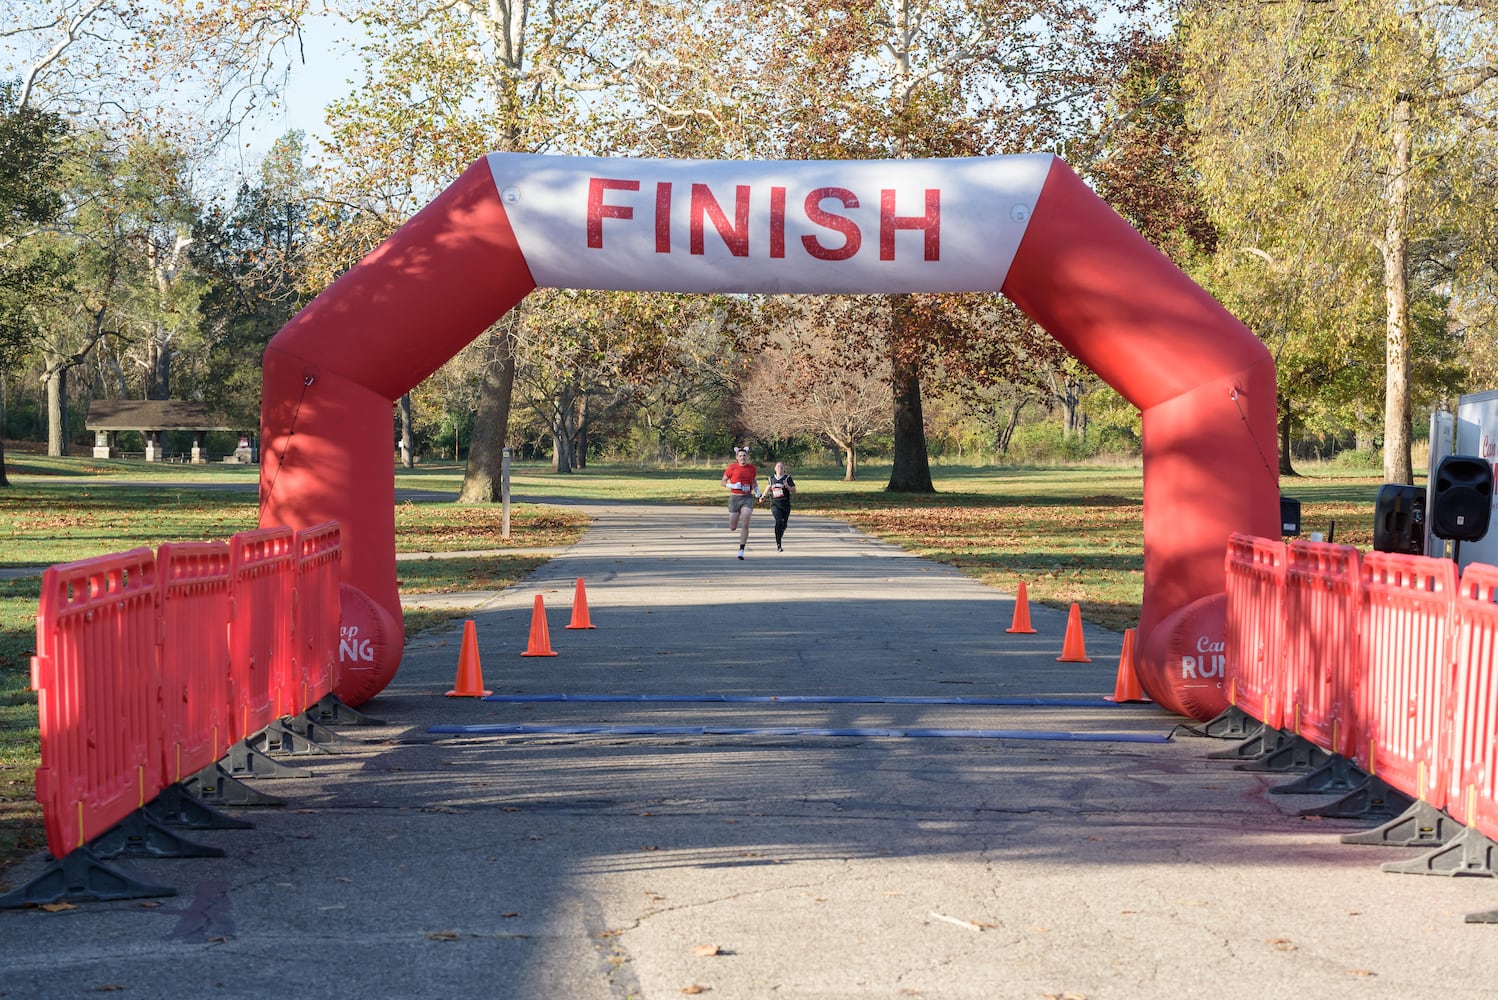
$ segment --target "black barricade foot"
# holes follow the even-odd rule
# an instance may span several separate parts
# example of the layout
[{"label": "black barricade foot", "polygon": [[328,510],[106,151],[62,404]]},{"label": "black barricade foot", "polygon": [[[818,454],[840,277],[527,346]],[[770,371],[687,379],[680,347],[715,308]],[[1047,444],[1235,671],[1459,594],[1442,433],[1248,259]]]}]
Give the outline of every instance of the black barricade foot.
[{"label": "black barricade foot", "polygon": [[1434,847],[1445,843],[1462,829],[1451,817],[1422,800],[1416,800],[1397,817],[1371,830],[1341,835],[1341,843],[1380,846],[1413,847]]},{"label": "black barricade foot", "polygon": [[302,778],[311,777],[311,772],[305,769],[284,764],[251,745],[249,739],[233,745],[219,763],[231,776],[242,779],[251,778]]},{"label": "black barricade foot", "polygon": [[125,872],[105,864],[87,847],[80,847],[59,860],[54,860],[37,876],[21,887],[0,897],[0,908],[16,908],[64,902],[107,901],[172,896],[177,894],[176,888],[141,882]]},{"label": "black barricade foot", "polygon": [[1231,705],[1212,719],[1198,725],[1180,726],[1179,731],[1184,735],[1210,738],[1242,740],[1251,738],[1260,734],[1265,726],[1262,722],[1250,716],[1235,705]]},{"label": "black barricade foot", "polygon": [[372,717],[345,703],[332,693],[326,695],[304,713],[309,720],[326,725],[384,725],[384,721]]},{"label": "black barricade foot", "polygon": [[1498,910],[1489,910],[1465,915],[1464,920],[1465,923],[1480,923],[1489,924],[1498,923]]},{"label": "black barricade foot", "polygon": [[326,755],[331,754],[330,750],[314,742],[287,726],[284,719],[278,719],[247,740],[252,747],[269,756],[295,756]]},{"label": "black barricade foot", "polygon": [[184,788],[182,783],[175,783],[164,788],[157,797],[143,807],[149,816],[163,825],[189,829],[251,829],[254,825],[248,821],[229,816],[191,794]]},{"label": "black barricade foot", "polygon": [[1331,760],[1331,754],[1300,736],[1296,735],[1290,737],[1281,745],[1249,760],[1233,765],[1236,770],[1284,773],[1301,773],[1311,771]]},{"label": "black barricade foot", "polygon": [[1290,735],[1263,724],[1258,732],[1248,737],[1235,746],[1223,750],[1210,752],[1205,756],[1209,759],[1246,760],[1257,758],[1275,750],[1290,740]]},{"label": "black barricade foot", "polygon": [[89,843],[89,848],[98,858],[107,859],[122,857],[181,858],[198,857],[225,857],[223,849],[190,841],[153,819],[142,809],[138,809]]},{"label": "black barricade foot", "polygon": [[339,749],[353,748],[360,745],[360,741],[354,740],[305,715],[285,716],[279,721],[286,729],[318,746],[325,748],[329,752],[334,752]]},{"label": "black barricade foot", "polygon": [[233,776],[217,762],[180,783],[186,793],[206,803],[222,806],[249,807],[278,807],[286,805],[283,800],[260,791]]},{"label": "black barricade foot", "polygon": [[1443,845],[1413,859],[1385,863],[1380,866],[1381,871],[1395,873],[1439,875],[1458,877],[1498,877],[1498,844],[1472,827],[1464,827]]},{"label": "black barricade foot", "polygon": [[1372,821],[1381,823],[1398,817],[1413,804],[1414,800],[1376,776],[1367,776],[1362,784],[1334,802],[1300,811],[1298,815],[1334,819],[1355,819]]},{"label": "black barricade foot", "polygon": [[1330,755],[1327,761],[1294,781],[1268,789],[1272,794],[1324,794],[1349,792],[1360,787],[1369,776],[1347,758],[1337,755]]}]

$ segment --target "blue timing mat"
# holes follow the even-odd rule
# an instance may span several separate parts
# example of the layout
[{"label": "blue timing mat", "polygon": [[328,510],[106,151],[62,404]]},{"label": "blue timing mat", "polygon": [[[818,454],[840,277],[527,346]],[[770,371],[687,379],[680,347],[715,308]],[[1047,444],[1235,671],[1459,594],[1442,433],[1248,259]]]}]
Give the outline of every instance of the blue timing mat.
[{"label": "blue timing mat", "polygon": [[929,738],[1000,739],[1055,741],[1155,743],[1171,743],[1170,734],[1090,733],[1032,730],[909,728],[734,727],[718,726],[584,725],[477,724],[473,725],[440,725],[429,727],[428,732],[434,734],[475,735],[527,735],[754,736]]},{"label": "blue timing mat", "polygon": [[542,694],[485,695],[483,701],[513,703],[566,702],[577,703],[720,703],[743,704],[882,704],[1034,707],[1083,707],[1116,708],[1125,703],[1102,699],[1072,698],[1000,697],[864,696],[800,695],[655,694],[581,694],[548,693]]}]

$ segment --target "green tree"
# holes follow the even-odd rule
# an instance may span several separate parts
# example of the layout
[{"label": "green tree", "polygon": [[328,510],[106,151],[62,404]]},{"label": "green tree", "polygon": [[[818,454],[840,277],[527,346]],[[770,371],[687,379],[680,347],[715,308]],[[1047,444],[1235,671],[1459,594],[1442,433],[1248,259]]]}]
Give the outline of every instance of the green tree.
[{"label": "green tree", "polygon": [[[31,238],[60,214],[63,208],[62,191],[56,182],[64,152],[68,128],[62,116],[19,105],[17,83],[0,83],[0,372],[10,371],[39,332],[28,303],[40,289],[56,282],[61,264],[55,256],[40,249],[40,242]],[[7,486],[3,437],[0,433],[0,486]],[[0,428],[4,427],[4,412],[0,407]]]},{"label": "green tree", "polygon": [[1384,479],[1396,483],[1411,482],[1411,315],[1421,253],[1447,237],[1465,249],[1451,258],[1460,265],[1447,281],[1472,267],[1466,253],[1480,247],[1495,202],[1480,162],[1491,155],[1493,130],[1498,124],[1498,27],[1491,4],[1372,1],[1359,3],[1301,1],[1260,4],[1187,3],[1183,15],[1190,125],[1198,132],[1195,160],[1227,250],[1261,254],[1293,276],[1292,300],[1284,316],[1319,318],[1299,328],[1321,334],[1322,356],[1335,357],[1356,340],[1364,289],[1371,284],[1382,300]]},{"label": "green tree", "polygon": [[303,136],[292,132],[276,142],[261,165],[255,183],[241,183],[232,205],[212,207],[197,220],[189,250],[191,263],[207,284],[200,307],[207,344],[202,398],[216,409],[251,427],[259,415],[260,360],[269,341],[309,299],[308,245],[312,235],[309,218],[318,189],[304,160]]}]

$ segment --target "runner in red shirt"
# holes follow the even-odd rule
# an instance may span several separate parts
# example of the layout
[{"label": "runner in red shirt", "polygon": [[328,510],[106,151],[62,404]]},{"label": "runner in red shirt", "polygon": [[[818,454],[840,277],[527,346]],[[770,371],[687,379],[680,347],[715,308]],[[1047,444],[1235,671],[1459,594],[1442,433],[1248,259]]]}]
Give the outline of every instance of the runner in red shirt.
[{"label": "runner in red shirt", "polygon": [[749,453],[747,447],[735,447],[735,462],[727,467],[723,473],[722,484],[730,490],[729,509],[729,529],[740,531],[740,542],[737,559],[744,560],[751,513],[760,494],[757,484],[757,467],[749,461]]}]

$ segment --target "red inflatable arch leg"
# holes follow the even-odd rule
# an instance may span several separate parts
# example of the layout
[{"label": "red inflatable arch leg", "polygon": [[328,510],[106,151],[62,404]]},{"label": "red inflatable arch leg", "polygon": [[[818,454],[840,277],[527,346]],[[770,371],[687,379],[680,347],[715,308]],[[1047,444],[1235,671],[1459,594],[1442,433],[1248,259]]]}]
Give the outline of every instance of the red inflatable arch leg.
[{"label": "red inflatable arch leg", "polygon": [[1226,708],[1219,658],[1202,663],[1188,658],[1221,646],[1221,616],[1205,611],[1200,631],[1178,620],[1162,630],[1167,618],[1225,589],[1225,555],[1228,537],[1234,530],[1278,538],[1278,498],[1275,375],[1271,357],[1255,335],[1146,241],[1058,160],[1053,166],[1002,291],[1099,376],[1142,411],[1144,482],[1144,595],[1139,631],[1138,677],[1151,699],[1199,720]]},{"label": "red inflatable arch leg", "polygon": [[513,238],[487,165],[480,160],[445,192],[305,308],[273,340],[265,355],[262,398],[260,524],[304,527],[332,518],[341,521],[344,544],[344,642],[340,644],[341,678],[334,692],[350,704],[361,704],[388,684],[398,668],[405,640],[395,571],[392,403],[479,335],[535,287]]}]

